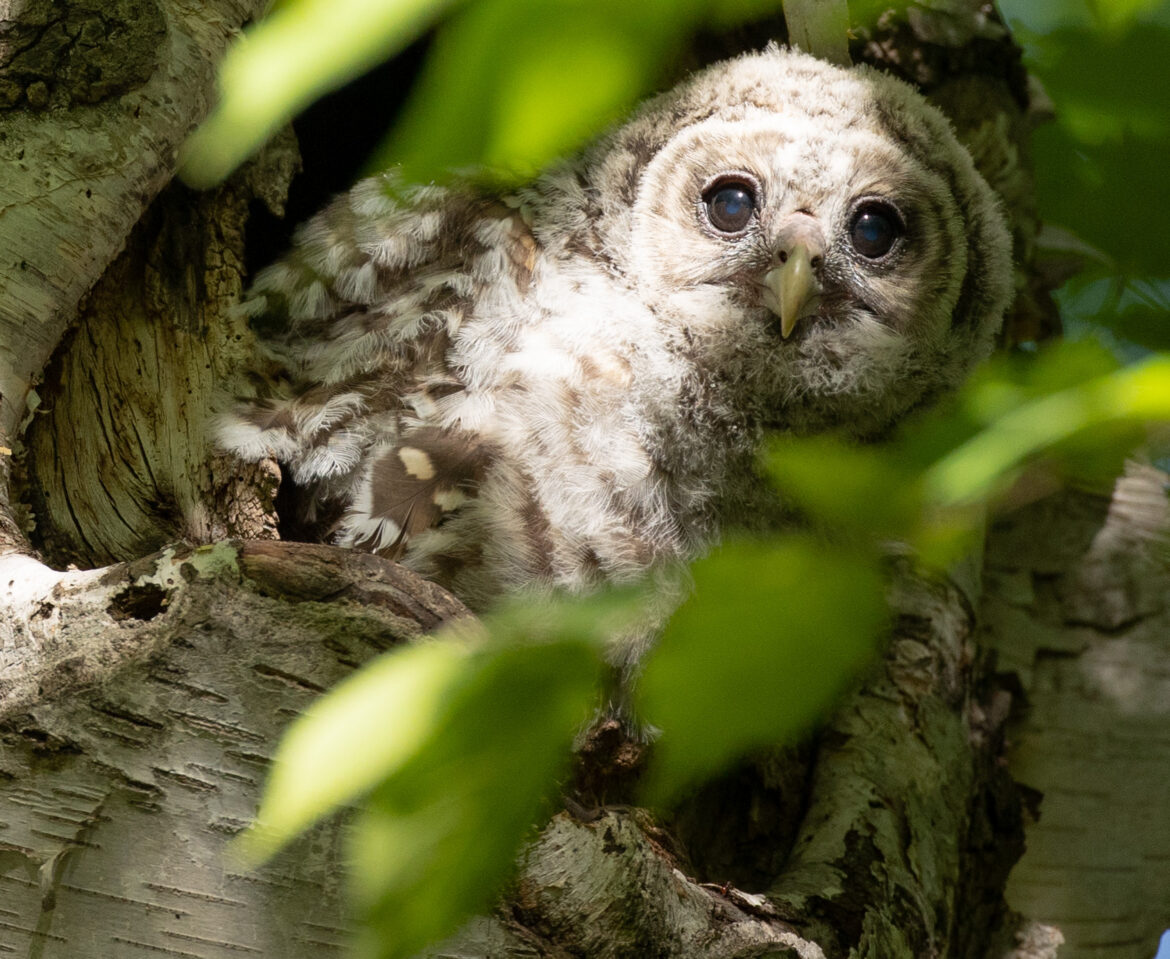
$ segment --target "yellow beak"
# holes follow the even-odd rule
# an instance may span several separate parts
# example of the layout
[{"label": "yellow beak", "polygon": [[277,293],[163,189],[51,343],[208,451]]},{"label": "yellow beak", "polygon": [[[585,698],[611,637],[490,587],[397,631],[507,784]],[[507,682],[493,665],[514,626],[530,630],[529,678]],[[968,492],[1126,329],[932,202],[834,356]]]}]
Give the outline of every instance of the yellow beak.
[{"label": "yellow beak", "polygon": [[764,277],[764,284],[771,295],[767,297],[769,307],[780,317],[782,338],[787,338],[802,318],[816,310],[821,290],[812,267],[812,254],[806,244],[802,242],[793,245],[784,263],[769,270]]}]

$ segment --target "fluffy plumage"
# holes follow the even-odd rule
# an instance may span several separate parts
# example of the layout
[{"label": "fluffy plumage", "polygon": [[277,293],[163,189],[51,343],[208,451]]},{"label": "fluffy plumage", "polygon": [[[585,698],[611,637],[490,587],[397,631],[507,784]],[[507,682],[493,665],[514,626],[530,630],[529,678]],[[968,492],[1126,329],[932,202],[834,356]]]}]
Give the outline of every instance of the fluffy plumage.
[{"label": "fluffy plumage", "polygon": [[749,521],[760,500],[753,458],[763,430],[842,430],[870,436],[956,382],[989,350],[1011,291],[1010,244],[996,200],[943,117],[906,84],[865,67],[845,70],[775,47],[709,68],[643,106],[630,121],[574,159],[505,197],[473,187],[407,187],[389,173],[363,181],[300,229],[290,256],[261,273],[245,304],[266,352],[257,392],[220,418],[220,442],[245,459],[278,458],[304,492],[307,512],[330,525],[334,541],[398,557],[481,607],[502,590],[533,584],[576,588],[636,576],[658,562],[694,556],[727,524]]}]

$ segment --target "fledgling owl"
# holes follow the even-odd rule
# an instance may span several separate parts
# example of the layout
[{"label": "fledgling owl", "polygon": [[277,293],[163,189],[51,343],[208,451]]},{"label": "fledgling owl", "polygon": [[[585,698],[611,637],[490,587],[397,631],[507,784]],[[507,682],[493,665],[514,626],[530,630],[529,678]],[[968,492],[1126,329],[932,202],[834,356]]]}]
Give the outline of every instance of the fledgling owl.
[{"label": "fledgling owl", "polygon": [[941,114],[906,84],[864,66],[848,70],[774,47],[708,68],[643,106],[630,120],[572,160],[505,196],[472,185],[409,187],[389,173],[362,181],[299,230],[292,253],[261,273],[245,304],[263,343],[266,364],[258,397],[242,400],[219,421],[220,442],[245,459],[278,458],[303,493],[307,515],[326,526],[333,542],[387,554],[442,582],[476,608],[520,585],[550,585],[574,589],[632,578],[663,561],[692,558],[727,525],[750,521],[762,498],[754,458],[763,430],[840,430],[868,436],[957,382],[990,348],[1011,292],[1010,241],[996,200]]}]

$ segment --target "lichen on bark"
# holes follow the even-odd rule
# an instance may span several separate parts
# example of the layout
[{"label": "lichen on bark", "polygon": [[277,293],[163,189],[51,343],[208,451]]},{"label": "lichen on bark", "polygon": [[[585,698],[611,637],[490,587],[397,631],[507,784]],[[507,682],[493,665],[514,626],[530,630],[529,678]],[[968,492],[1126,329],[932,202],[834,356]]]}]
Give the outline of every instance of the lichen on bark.
[{"label": "lichen on bark", "polygon": [[31,0],[21,5],[14,19],[0,19],[0,109],[43,110],[95,104],[120,96],[146,83],[156,68],[167,28],[165,16],[155,0],[111,0],[101,3],[54,0]]}]

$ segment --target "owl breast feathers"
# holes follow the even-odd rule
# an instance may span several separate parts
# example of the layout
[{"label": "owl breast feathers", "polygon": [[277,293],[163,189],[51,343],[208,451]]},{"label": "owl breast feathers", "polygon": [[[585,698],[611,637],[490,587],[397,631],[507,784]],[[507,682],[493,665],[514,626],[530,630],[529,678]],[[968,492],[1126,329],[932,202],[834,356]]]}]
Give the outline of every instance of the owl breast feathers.
[{"label": "owl breast feathers", "polygon": [[469,184],[450,188],[406,186],[389,173],[363,181],[298,230],[292,253],[260,274],[245,304],[264,354],[255,392],[219,418],[220,443],[245,459],[278,458],[300,491],[305,516],[338,543],[397,557],[481,607],[503,590],[532,585],[578,589],[637,576],[659,562],[695,556],[724,526],[748,520],[760,501],[754,454],[763,430],[838,430],[870,436],[956,382],[989,350],[1011,293],[1010,241],[996,200],[941,114],[904,83],[864,67],[847,70],[773,47],[712,67],[647,103],[630,120],[574,159],[505,196]]}]

